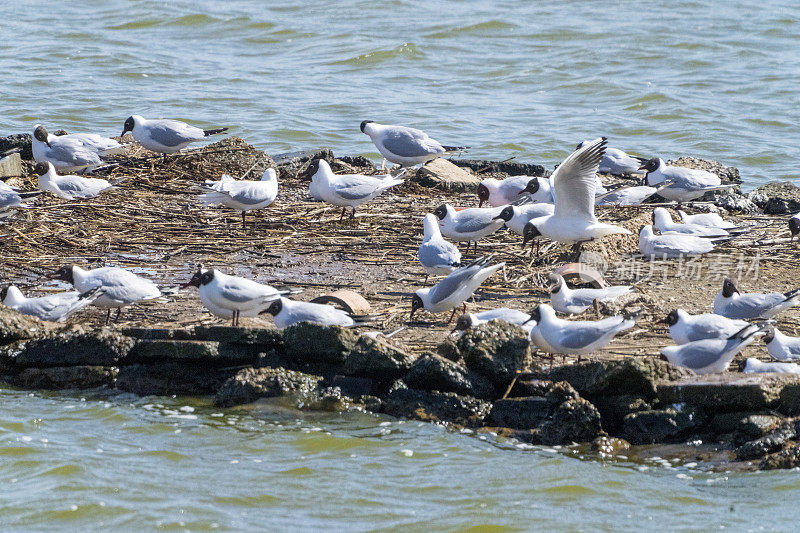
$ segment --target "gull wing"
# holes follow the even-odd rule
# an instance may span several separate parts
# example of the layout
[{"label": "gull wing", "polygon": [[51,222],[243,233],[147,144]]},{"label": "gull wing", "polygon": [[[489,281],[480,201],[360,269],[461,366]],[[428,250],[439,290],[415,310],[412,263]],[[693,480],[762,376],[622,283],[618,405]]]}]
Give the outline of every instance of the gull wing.
[{"label": "gull wing", "polygon": [[607,143],[606,138],[599,138],[590,142],[570,155],[561,163],[552,176],[551,180],[554,186],[555,206],[554,216],[558,218],[572,218],[579,217],[591,221],[595,221],[594,211],[596,184],[596,174]]}]

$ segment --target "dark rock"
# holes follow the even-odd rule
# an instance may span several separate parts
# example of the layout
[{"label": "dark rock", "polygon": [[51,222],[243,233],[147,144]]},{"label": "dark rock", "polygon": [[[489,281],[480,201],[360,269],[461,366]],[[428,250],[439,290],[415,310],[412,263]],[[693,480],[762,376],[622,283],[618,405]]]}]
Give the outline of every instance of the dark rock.
[{"label": "dark rock", "polygon": [[554,381],[568,381],[581,395],[590,397],[608,395],[640,395],[646,398],[653,398],[657,392],[657,385],[662,382],[675,380],[686,376],[693,375],[692,371],[672,366],[668,362],[652,357],[640,357],[636,356],[617,361],[603,361],[582,363],[557,367],[550,372],[550,378]]},{"label": "dark rock", "polygon": [[458,394],[469,395],[479,398],[490,399],[494,396],[495,392],[493,385],[487,378],[475,373],[460,365],[437,355],[429,353],[425,353],[416,360],[411,368],[403,379],[409,387],[422,390],[433,390],[443,392],[453,392]]},{"label": "dark rock", "polygon": [[780,450],[788,440],[797,438],[798,434],[798,421],[791,420],[774,429],[762,437],[755,439],[744,444],[736,449],[735,453],[738,460],[752,460]]},{"label": "dark rock", "polygon": [[347,396],[337,387],[329,387],[322,389],[313,389],[303,393],[297,394],[298,402],[298,408],[312,411],[341,412],[348,410],[353,406],[353,400]]},{"label": "dark rock", "polygon": [[398,417],[402,417],[440,423],[452,423],[463,426],[473,427],[482,425],[491,408],[491,403],[482,400],[449,392],[424,391],[401,387],[397,387],[384,398],[383,410],[387,414]]},{"label": "dark rock", "polygon": [[149,395],[198,395],[215,393],[227,379],[235,373],[237,369],[219,368],[211,366],[202,362],[169,362],[167,363],[133,364],[121,367],[116,380],[116,388],[142,396]]},{"label": "dark rock", "polygon": [[800,384],[788,384],[780,392],[778,411],[789,416],[796,416],[800,415]]},{"label": "dark rock", "polygon": [[343,370],[346,375],[362,376],[381,381],[390,381],[400,377],[414,364],[414,357],[403,349],[381,336],[376,339],[366,336],[360,336],[354,347],[347,356]]},{"label": "dark rock", "polygon": [[115,367],[93,366],[66,366],[42,368],[27,368],[9,379],[12,384],[28,389],[84,389],[105,386],[113,386],[117,371]]},{"label": "dark rock", "polygon": [[203,341],[147,340],[137,342],[126,358],[127,363],[165,362],[174,361],[216,361],[220,360],[219,343]]},{"label": "dark rock", "polygon": [[605,436],[601,436],[594,439],[591,443],[590,448],[594,451],[606,455],[617,455],[621,452],[626,452],[630,449],[631,444],[623,439]]},{"label": "dark rock", "polygon": [[470,168],[473,172],[490,173],[505,173],[511,176],[525,175],[533,177],[546,176],[550,174],[542,165],[527,163],[511,162],[505,161],[501,162],[484,160],[454,159],[449,159],[452,163],[460,167]]},{"label": "dark rock", "polygon": [[358,335],[354,331],[338,326],[322,326],[304,322],[286,328],[283,332],[286,356],[291,360],[312,363],[322,363],[339,364],[344,363],[349,353],[354,347],[358,340]]},{"label": "dark rock", "polygon": [[690,407],[685,407],[680,410],[673,408],[635,412],[626,416],[623,421],[622,436],[632,444],[646,444],[659,443],[677,440],[687,435],[693,430],[701,426],[706,419],[698,410]]},{"label": "dark rock", "polygon": [[705,408],[711,412],[728,412],[761,410],[777,404],[784,387],[790,384],[797,384],[800,379],[797,375],[782,374],[778,375],[756,374],[723,373],[689,377],[675,382],[659,385],[658,390],[658,397],[664,404],[685,403]]},{"label": "dark rock", "polygon": [[540,433],[538,429],[515,429],[507,427],[498,427],[487,426],[476,429],[476,433],[483,434],[488,434],[507,439],[514,439],[521,442],[533,444],[541,444]]},{"label": "dark rock", "polygon": [[375,168],[371,160],[363,156],[343,156],[338,159],[344,163],[353,167],[362,168]]},{"label": "dark rock", "polygon": [[514,384],[508,395],[509,398],[535,396],[544,396],[553,388],[553,382],[549,380],[531,379],[518,379]]},{"label": "dark rock", "polygon": [[741,443],[764,436],[770,431],[781,425],[785,420],[784,418],[774,415],[766,413],[737,412],[735,413],[719,413],[714,416],[711,421],[711,428],[717,434],[733,434],[737,443]]},{"label": "dark rock", "polygon": [[800,467],[800,445],[794,445],[790,447],[773,454],[766,456],[759,465],[759,470],[790,469]]},{"label": "dark rock", "polygon": [[282,332],[274,329],[222,326],[197,326],[191,331],[195,340],[216,341],[223,343],[243,344],[252,345],[258,345],[262,351],[275,350],[282,352],[284,345]]},{"label": "dark rock", "polygon": [[225,382],[219,389],[214,399],[215,405],[225,407],[253,402],[260,398],[307,394],[316,388],[322,378],[281,368],[246,368],[241,370]]},{"label": "dark rock", "polygon": [[621,430],[624,419],[629,414],[642,411],[651,410],[653,406],[644,399],[636,395],[613,395],[609,396],[598,396],[592,398],[592,402],[601,414],[604,429],[610,433],[615,434]]},{"label": "dark rock", "polygon": [[375,396],[369,395],[364,395],[355,398],[356,403],[362,406],[364,410],[370,412],[375,413],[380,413],[383,409],[383,401],[379,398]]},{"label": "dark rock", "polygon": [[192,329],[155,328],[139,327],[121,328],[121,333],[126,336],[141,340],[197,340]]},{"label": "dark rock", "polygon": [[487,419],[492,423],[499,426],[517,429],[533,429],[538,427],[541,423],[545,421],[552,411],[552,407],[545,397],[538,396],[536,397],[503,399],[495,401]]},{"label": "dark rock", "polygon": [[27,367],[73,366],[81,365],[98,366],[114,366],[120,361],[125,358],[135,343],[134,339],[122,335],[110,329],[104,328],[91,333],[63,333],[56,336],[39,339],[28,342],[16,358],[15,362],[18,366]]},{"label": "dark rock", "polygon": [[461,360],[461,356],[457,344],[457,340],[451,337],[448,337],[436,347],[436,353],[441,356],[452,361],[457,362]]},{"label": "dark rock", "polygon": [[52,326],[36,318],[26,315],[21,314],[14,310],[0,305],[0,345],[7,344],[21,340],[34,339],[42,336],[53,330]]},{"label": "dark rock", "polygon": [[26,133],[24,134],[15,134],[4,137],[0,137],[0,153],[4,153],[11,150],[18,150],[21,158],[25,160],[33,160],[32,147],[32,135]]},{"label": "dark rock", "polygon": [[311,161],[318,159],[323,159],[331,165],[335,159],[331,148],[324,147],[320,149],[301,151],[279,154],[274,156],[274,161],[277,166],[287,166],[289,169],[296,170],[301,168]]},{"label": "dark rock", "polygon": [[712,200],[715,206],[719,207],[732,212],[739,212],[747,214],[755,214],[759,212],[759,208],[748,198],[740,194],[732,193],[728,192],[715,194]]},{"label": "dark rock", "polygon": [[580,399],[580,396],[576,390],[566,381],[560,381],[562,382],[557,382],[550,386],[545,396],[546,399],[550,405],[554,407],[566,402]]},{"label": "dark rock", "polygon": [[532,366],[532,358],[529,337],[521,327],[500,321],[493,321],[465,331],[456,344],[467,368],[490,379],[498,390],[505,390],[518,373],[526,371]]},{"label": "dark rock", "polygon": [[335,375],[330,380],[326,380],[326,385],[339,388],[343,393],[351,397],[359,397],[368,395],[372,393],[374,382],[372,379],[349,376]]},{"label": "dark rock", "polygon": [[794,213],[800,210],[800,188],[789,181],[773,181],[759,187],[749,195],[750,199],[759,207],[763,209],[765,214],[781,214]]},{"label": "dark rock", "polygon": [[579,397],[575,399],[570,399],[562,403],[555,408],[551,419],[545,422],[539,427],[541,442],[547,445],[556,445],[590,441],[597,437],[602,431],[600,413],[590,402]]}]

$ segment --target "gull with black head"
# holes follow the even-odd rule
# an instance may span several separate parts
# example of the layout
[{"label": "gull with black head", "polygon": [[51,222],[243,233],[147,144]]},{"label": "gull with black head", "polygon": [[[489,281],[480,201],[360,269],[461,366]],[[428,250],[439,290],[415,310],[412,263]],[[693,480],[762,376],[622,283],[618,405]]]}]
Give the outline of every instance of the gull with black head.
[{"label": "gull with black head", "polygon": [[401,126],[380,124],[366,119],[360,124],[360,129],[364,134],[368,135],[385,160],[407,167],[425,163],[446,154],[464,150],[468,148],[464,146],[446,146],[431,138],[424,132],[418,129]]},{"label": "gull with black head", "polygon": [[227,127],[204,130],[180,121],[169,119],[146,119],[139,115],[132,115],[125,120],[121,136],[130,131],[134,139],[147,149],[162,154],[165,162],[167,154],[178,152],[194,142],[205,140],[207,137],[227,131]]},{"label": "gull with black head", "polygon": [[800,303],[800,288],[791,290],[784,293],[779,292],[765,293],[741,293],[730,278],[726,278],[721,289],[715,297],[713,308],[714,313],[733,319],[770,319],[785,310]]}]

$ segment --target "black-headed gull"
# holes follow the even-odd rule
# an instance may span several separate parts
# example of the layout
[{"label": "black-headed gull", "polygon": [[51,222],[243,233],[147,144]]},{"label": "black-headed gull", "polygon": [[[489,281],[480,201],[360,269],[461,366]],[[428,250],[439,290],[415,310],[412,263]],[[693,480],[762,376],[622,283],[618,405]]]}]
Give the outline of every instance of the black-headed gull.
[{"label": "black-headed gull", "polygon": [[512,176],[502,180],[493,178],[489,178],[482,180],[477,189],[477,193],[479,200],[479,208],[486,202],[493,207],[497,207],[507,205],[516,202],[531,180],[531,176]]},{"label": "black-headed gull", "polygon": [[724,237],[730,235],[727,231],[718,227],[712,227],[691,223],[678,223],[674,222],[669,212],[664,207],[656,207],[653,212],[652,216],[653,226],[663,234],[668,233],[676,233],[689,235],[693,235],[699,237]]},{"label": "black-headed gull", "polygon": [[800,337],[793,337],[786,335],[773,326],[769,330],[764,338],[768,353],[774,359],[781,361],[795,361],[800,360]]},{"label": "black-headed gull", "polygon": [[742,369],[742,373],[769,373],[792,374],[800,374],[800,364],[788,362],[770,363],[766,363],[754,358],[747,358]]},{"label": "black-headed gull", "polygon": [[166,161],[166,155],[180,151],[191,143],[203,140],[207,137],[227,131],[227,127],[204,130],[180,121],[168,119],[146,119],[138,115],[132,115],[125,120],[121,136],[130,131],[136,141],[149,150],[163,154]]},{"label": "black-headed gull", "polygon": [[724,220],[718,213],[701,213],[690,215],[681,210],[678,210],[678,214],[683,222],[689,224],[695,224],[709,227],[725,229],[732,229],[737,228],[737,225],[731,222]]},{"label": "black-headed gull", "polygon": [[790,218],[788,223],[790,230],[791,235],[790,242],[793,241],[794,237],[800,234],[800,213],[797,213]]},{"label": "black-headed gull", "polygon": [[412,319],[416,311],[423,308],[430,313],[440,313],[453,309],[448,323],[450,323],[458,307],[463,305],[465,311],[466,309],[465,301],[477,290],[481,283],[498,270],[504,267],[505,263],[500,263],[493,265],[488,265],[494,256],[480,257],[470,264],[456,270],[432,287],[417,290],[412,298],[411,315]]},{"label": "black-headed gull", "polygon": [[199,197],[203,207],[214,205],[222,205],[237,210],[241,212],[243,228],[246,228],[246,211],[261,209],[270,206],[278,195],[278,182],[276,170],[269,168],[264,172],[260,181],[237,180],[224,173],[219,181],[206,181],[205,186],[210,190]]},{"label": "black-headed gull", "polygon": [[418,250],[418,257],[421,264],[426,269],[426,280],[429,275],[441,275],[450,273],[461,265],[461,253],[456,246],[443,238],[440,230],[438,220],[434,214],[428,213],[423,220],[423,226],[424,230],[423,241]]},{"label": "black-headed gull", "polygon": [[550,288],[550,298],[552,307],[556,312],[564,314],[580,314],[592,307],[595,301],[612,301],[620,297],[633,291],[633,287],[629,286],[614,286],[602,288],[583,288],[571,289],[566,283],[563,277],[557,274],[551,274],[550,278],[554,283]]},{"label": "black-headed gull", "polygon": [[675,258],[686,255],[697,255],[709,252],[714,249],[715,244],[713,240],[691,235],[677,234],[673,233],[664,235],[655,235],[652,225],[647,225],[642,227],[639,234],[639,251],[647,258],[656,258],[660,259]]},{"label": "black-headed gull", "polygon": [[368,135],[378,150],[386,160],[404,167],[413,166],[427,162],[451,152],[456,152],[468,148],[461,146],[445,146],[430,137],[424,132],[417,129],[401,126],[380,124],[366,119],[361,123],[360,128],[362,132]]},{"label": "black-headed gull", "polygon": [[306,174],[311,176],[312,184],[317,186],[316,191],[326,203],[342,207],[342,213],[339,220],[344,216],[347,206],[352,208],[351,219],[355,216],[356,207],[374,199],[386,190],[392,187],[403,183],[403,180],[385,176],[380,177],[357,174],[344,174],[340,175],[334,174],[328,163],[323,159],[317,159],[308,166]]},{"label": "black-headed gull", "polygon": [[40,163],[52,163],[57,170],[66,171],[89,171],[104,164],[102,158],[124,152],[126,148],[115,140],[95,134],[70,134],[58,136],[51,135],[43,125],[36,124],[32,140],[32,151],[35,160]]},{"label": "black-headed gull", "polygon": [[494,219],[501,219],[505,221],[505,226],[518,235],[523,235],[524,226],[533,219],[550,215],[554,213],[554,205],[547,203],[529,203],[531,204],[511,205],[506,206]]},{"label": "black-headed gull", "polygon": [[189,281],[181,287],[188,287],[193,286],[198,288],[199,295],[202,303],[213,315],[225,318],[231,318],[233,326],[238,325],[240,316],[251,317],[256,316],[262,312],[274,301],[286,294],[292,294],[291,290],[281,291],[269,285],[256,282],[242,277],[229,275],[214,269],[208,269],[200,266]]},{"label": "black-headed gull", "polygon": [[503,208],[469,208],[458,211],[449,204],[442,204],[434,210],[433,214],[438,218],[442,234],[449,239],[460,242],[474,242],[477,250],[477,241],[495,232],[502,227],[506,221]]},{"label": "black-headed gull", "polygon": [[646,200],[655,194],[658,190],[654,187],[644,186],[634,186],[630,187],[621,187],[612,191],[596,196],[596,205],[608,205],[629,206],[640,205]]},{"label": "black-headed gull", "polygon": [[721,179],[714,173],[698,169],[666,165],[661,158],[653,158],[642,164],[640,169],[647,172],[645,179],[647,185],[658,187],[658,194],[667,200],[675,201],[679,204],[701,197],[707,192],[727,189],[733,187],[733,184],[721,185]]},{"label": "black-headed gull", "polygon": [[558,318],[553,308],[546,304],[540,304],[530,312],[531,319],[535,324],[531,330],[530,338],[537,347],[546,353],[557,354],[572,354],[585,355],[608,346],[617,334],[634,326],[635,320],[619,315],[596,321],[572,321]]},{"label": "black-headed gull", "polygon": [[674,309],[661,321],[669,326],[670,337],[678,344],[683,344],[699,340],[717,338],[727,338],[746,327],[748,323],[743,320],[730,319],[714,313],[709,313],[693,315],[682,309]]},{"label": "black-headed gull", "polygon": [[532,220],[527,225],[529,236],[523,235],[527,241],[540,235],[550,240],[578,246],[582,243],[598,239],[610,234],[631,234],[629,230],[621,227],[599,222],[594,215],[597,167],[606,145],[606,138],[598,138],[572,153],[558,167],[551,178],[555,195],[555,205],[554,214]]},{"label": "black-headed gull", "polygon": [[42,320],[62,322],[73,313],[91,304],[104,293],[103,289],[99,287],[93,288],[83,293],[72,291],[62,292],[39,297],[26,297],[14,284],[0,289],[0,303],[23,314],[37,317]]},{"label": "black-headed gull", "polygon": [[530,178],[524,189],[518,195],[528,195],[533,202],[553,204],[554,202],[554,196],[551,178],[545,177],[533,177],[535,178]]},{"label": "black-headed gull", "polygon": [[768,319],[789,308],[796,305],[800,302],[800,288],[783,293],[779,292],[765,293],[741,293],[730,278],[725,278],[722,288],[715,297],[713,308],[714,313],[733,319],[752,319],[759,318]]},{"label": "black-headed gull", "polygon": [[154,283],[127,270],[117,267],[102,267],[90,270],[86,270],[76,265],[67,265],[50,275],[50,279],[56,279],[70,283],[78,292],[83,293],[97,287],[103,288],[103,293],[93,302],[94,306],[108,309],[106,324],[110,321],[111,308],[118,308],[115,320],[119,319],[121,308],[130,305],[143,301],[152,300],[161,297],[161,292]]},{"label": "black-headed gull", "polygon": [[336,325],[344,327],[352,326],[356,324],[355,320],[346,312],[327,304],[297,301],[282,297],[274,301],[270,305],[262,314],[269,314],[273,316],[274,323],[279,330],[304,322],[326,326],[332,326]]},{"label": "black-headed gull", "polygon": [[675,346],[664,347],[660,353],[673,365],[688,368],[698,374],[720,373],[725,371],[736,355],[755,340],[757,334],[763,330],[758,326],[748,325],[728,338],[699,340]]},{"label": "black-headed gull", "polygon": [[104,179],[87,177],[75,175],[59,175],[51,162],[38,163],[35,168],[35,172],[39,174],[38,181],[38,186],[42,191],[46,191],[68,200],[83,199],[94,198],[104,191],[114,188],[116,186]]},{"label": "black-headed gull", "polygon": [[521,326],[528,331],[534,326],[530,319],[530,315],[521,311],[508,308],[502,307],[474,313],[467,313],[462,315],[458,318],[455,326],[451,333],[458,331],[465,331],[469,329],[486,323],[492,320],[500,320],[512,324]]},{"label": "black-headed gull", "polygon": [[[632,156],[621,150],[608,147],[606,150],[600,162],[598,172],[620,176],[626,174],[640,174],[644,172],[639,168],[646,159],[640,157]],[[577,145],[576,150],[581,148],[591,141],[583,141]]]}]

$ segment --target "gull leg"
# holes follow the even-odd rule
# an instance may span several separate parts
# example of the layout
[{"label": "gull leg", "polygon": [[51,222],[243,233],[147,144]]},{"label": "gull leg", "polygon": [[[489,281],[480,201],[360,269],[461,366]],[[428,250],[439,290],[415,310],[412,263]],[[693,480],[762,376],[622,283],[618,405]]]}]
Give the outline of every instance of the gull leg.
[{"label": "gull leg", "polygon": [[339,221],[341,222],[342,221],[346,211],[346,207],[343,207],[340,217]]},{"label": "gull leg", "polygon": [[104,325],[108,325],[110,321],[111,311],[110,307],[109,309],[108,307],[107,313],[107,317]]},{"label": "gull leg", "polygon": [[381,171],[385,170],[386,166],[386,164],[387,160],[384,158],[383,157],[380,169]]},{"label": "gull leg", "polygon": [[355,206],[351,206],[352,208],[352,210],[350,218],[351,220],[354,219],[356,210],[356,208]]},{"label": "gull leg", "polygon": [[245,211],[242,211],[242,220],[243,230],[246,230],[246,218]]},{"label": "gull leg", "polygon": [[423,284],[426,284],[428,280],[429,276],[430,275],[426,273],[425,280],[424,278]]},{"label": "gull leg", "polygon": [[454,316],[456,312],[457,308],[458,307],[454,308],[449,319],[447,323],[448,324],[450,324],[451,323]]},{"label": "gull leg", "polygon": [[167,159],[167,155],[165,152],[163,155],[163,161],[162,159],[163,164],[166,164]]},{"label": "gull leg", "polygon": [[121,312],[121,307],[119,307],[116,314],[114,321],[115,323],[119,321],[120,316]]},{"label": "gull leg", "polygon": [[463,306],[462,310],[462,314],[465,314],[467,309],[466,302],[463,302],[462,305]]}]

